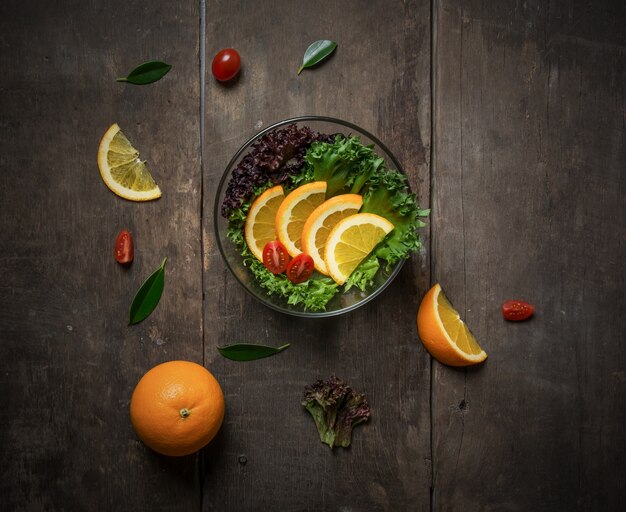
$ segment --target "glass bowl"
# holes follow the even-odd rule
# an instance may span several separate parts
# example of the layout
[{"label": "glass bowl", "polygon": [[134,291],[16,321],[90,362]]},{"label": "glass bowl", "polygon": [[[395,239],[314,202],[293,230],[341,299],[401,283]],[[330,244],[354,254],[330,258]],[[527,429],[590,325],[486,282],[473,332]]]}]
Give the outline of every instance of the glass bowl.
[{"label": "glass bowl", "polygon": [[266,133],[295,124],[299,127],[306,126],[315,131],[326,134],[342,133],[346,136],[354,135],[359,137],[361,142],[366,145],[372,144],[376,153],[386,161],[388,167],[404,173],[400,164],[390,151],[375,136],[363,129],[349,122],[334,118],[318,116],[302,116],[281,121],[271,125],[256,134],[241,146],[228,164],[218,186],[214,208],[214,226],[219,249],[227,266],[245,290],[261,303],[279,312],[302,317],[317,318],[339,315],[353,310],[369,302],[379,295],[395,279],[405,260],[400,260],[387,272],[382,264],[375,277],[373,285],[363,292],[355,287],[344,293],[341,289],[328,303],[324,311],[314,311],[306,310],[301,306],[288,305],[287,298],[277,295],[269,295],[259,284],[252,273],[243,263],[243,259],[232,241],[227,237],[228,221],[221,213],[221,208],[232,173],[239,163],[249,152],[254,144]]}]

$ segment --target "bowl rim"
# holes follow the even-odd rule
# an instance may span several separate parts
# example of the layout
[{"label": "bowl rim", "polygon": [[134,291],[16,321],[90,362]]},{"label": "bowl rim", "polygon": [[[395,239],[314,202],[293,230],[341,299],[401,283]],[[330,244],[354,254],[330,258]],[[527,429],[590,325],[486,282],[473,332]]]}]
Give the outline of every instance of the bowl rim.
[{"label": "bowl rim", "polygon": [[213,212],[213,222],[218,248],[224,262],[231,273],[247,293],[267,307],[281,313],[304,318],[324,318],[341,315],[352,311],[368,303],[382,293],[394,280],[402,268],[406,260],[401,258],[395,265],[393,269],[383,284],[371,294],[354,304],[334,311],[300,311],[288,309],[261,299],[250,290],[241,280],[225,256],[219,234],[218,220],[221,213],[220,196],[226,181],[229,176],[228,170],[232,168],[243,153],[258,139],[268,133],[280,127],[295,123],[300,123],[308,121],[318,121],[338,124],[356,131],[364,135],[381,148],[390,159],[397,170],[406,176],[406,172],[394,155],[380,139],[368,131],[351,122],[329,116],[307,115],[302,115],[275,122],[253,135],[244,142],[227,164],[216,189]]}]

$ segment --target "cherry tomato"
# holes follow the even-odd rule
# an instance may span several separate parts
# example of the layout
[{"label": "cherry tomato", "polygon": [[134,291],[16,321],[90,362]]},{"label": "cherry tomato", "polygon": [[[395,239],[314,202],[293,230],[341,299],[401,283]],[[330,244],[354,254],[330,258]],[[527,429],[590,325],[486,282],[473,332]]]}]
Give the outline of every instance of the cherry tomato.
[{"label": "cherry tomato", "polygon": [[129,231],[123,230],[116,236],[114,254],[116,260],[123,265],[128,265],[133,261],[134,253],[134,246],[132,237]]},{"label": "cherry tomato", "polygon": [[240,72],[241,61],[239,53],[234,48],[226,48],[218,52],[213,59],[212,64],[212,73],[217,80],[224,82],[232,79]]},{"label": "cherry tomato", "polygon": [[517,300],[510,300],[503,303],[502,308],[502,313],[505,319],[511,321],[521,321],[526,319],[532,316],[534,312],[534,307],[530,304],[526,302]]},{"label": "cherry tomato", "polygon": [[278,241],[273,241],[268,243],[264,246],[263,253],[263,263],[268,270],[274,274],[279,274],[283,272],[287,269],[290,260],[290,256],[282,243]]},{"label": "cherry tomato", "polygon": [[291,282],[297,284],[305,281],[310,277],[314,270],[314,262],[310,255],[303,253],[301,253],[290,262],[287,268],[287,276]]}]

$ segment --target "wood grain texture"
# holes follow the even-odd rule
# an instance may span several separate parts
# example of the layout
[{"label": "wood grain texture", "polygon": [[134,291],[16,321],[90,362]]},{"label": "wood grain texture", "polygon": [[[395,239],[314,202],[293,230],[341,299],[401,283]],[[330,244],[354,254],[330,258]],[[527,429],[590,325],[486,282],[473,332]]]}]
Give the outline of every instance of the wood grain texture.
[{"label": "wood grain texture", "polygon": [[[308,321],[277,313],[254,301],[229,273],[218,252],[211,217],[217,184],[231,156],[254,132],[276,121],[303,114],[327,115],[351,121],[376,134],[397,155],[425,207],[429,202],[430,87],[429,76],[430,55],[429,2],[408,2],[390,7],[388,2],[291,2],[254,3],[235,1],[226,3],[207,3],[207,64],[221,47],[235,46],[242,56],[243,68],[238,81],[230,86],[219,85],[207,74],[205,163],[205,350],[207,366],[223,381],[227,399],[226,420],[220,436],[204,453],[203,498],[204,510],[256,511],[261,509],[299,511],[342,510],[365,511],[428,510],[430,481],[429,360],[416,339],[415,316],[419,298],[429,284],[429,262],[425,251],[407,262],[395,283],[372,303],[340,318]],[[304,386],[334,373],[367,395],[373,410],[372,422],[356,428],[350,450],[331,450],[320,442],[313,421],[300,404]],[[291,347],[281,355],[251,363],[236,363],[220,358],[215,346],[234,342],[291,343]],[[338,42],[336,53],[320,67],[296,74],[308,44],[323,37]]]},{"label": "wood grain texture", "polygon": [[[128,404],[136,382],[151,366],[174,357],[202,361],[201,314],[200,202],[198,16],[197,4],[159,1],[148,4],[121,2],[61,2],[7,1],[0,4],[0,105],[2,133],[0,140],[1,274],[0,313],[0,509],[5,510],[191,510],[200,500],[196,458],[170,460],[156,456],[138,441],[129,422]],[[100,138],[113,121],[119,124],[147,161],[164,193],[159,201],[143,204],[127,202],[110,193],[99,176],[96,157]],[[128,309],[136,289],[165,256],[169,256],[164,297],[153,315],[141,324],[128,328]],[[162,81],[142,88],[114,82],[116,78],[149,59],[163,59],[175,67]],[[113,259],[113,242],[119,229],[130,228],[136,241],[135,261],[129,269],[121,268]]]},{"label": "wood grain texture", "polygon": [[[471,2],[437,1],[435,56],[435,115],[433,178],[433,279],[440,282],[490,356],[484,366],[461,371],[434,364],[434,510],[488,511],[493,510],[620,510],[626,502],[623,424],[626,420],[624,275],[623,267],[626,218],[624,208],[625,174],[624,82],[626,78],[625,13],[621,3]],[[531,322],[508,324],[501,318],[500,304],[511,297],[533,302],[538,310]]]},{"label": "wood grain texture", "polygon": [[[0,509],[10,511],[150,510],[283,511],[499,511],[622,510],[626,503],[625,422],[626,418],[624,262],[626,237],[625,186],[626,11],[623,2],[442,0],[422,1],[206,1],[206,40],[200,41],[202,2],[43,1],[0,1],[0,241]],[[212,219],[216,188],[227,162],[245,140],[274,121],[305,114],[327,115],[353,122],[380,137],[403,165],[423,207],[433,206],[431,225],[423,230],[424,250],[407,262],[395,282],[375,301],[343,317],[313,321],[282,315],[255,302],[229,273],[217,249]],[[129,398],[139,378],[152,366],[174,358],[203,362],[223,384],[227,407],[225,423],[218,437],[198,455],[176,459],[158,456],[136,439],[128,415]],[[416,336],[415,315],[421,297],[438,280],[491,356],[483,366],[459,371],[432,362]],[[356,428],[350,450],[331,450],[319,441],[312,419],[299,403],[305,385],[335,373],[366,394],[374,412],[370,423]],[[165,195],[144,205],[115,197],[100,180],[96,159],[99,140],[112,122],[117,122],[146,159]],[[151,317],[135,327],[125,325],[134,292],[167,255],[164,297]],[[223,359],[215,346],[234,342],[291,343],[291,348],[274,357],[242,364]],[[209,63],[217,50],[231,45],[241,52],[244,69],[236,82],[225,86],[212,80]],[[140,63],[154,58],[174,65],[160,82],[142,87],[114,82]],[[338,49],[322,66],[296,74],[307,46],[320,37],[338,41]],[[135,263],[127,270],[114,263],[112,244],[120,228],[132,230],[136,244]],[[509,297],[530,300],[538,311],[529,323],[504,323],[499,306]],[[206,47],[205,136],[201,146],[200,48]]]}]

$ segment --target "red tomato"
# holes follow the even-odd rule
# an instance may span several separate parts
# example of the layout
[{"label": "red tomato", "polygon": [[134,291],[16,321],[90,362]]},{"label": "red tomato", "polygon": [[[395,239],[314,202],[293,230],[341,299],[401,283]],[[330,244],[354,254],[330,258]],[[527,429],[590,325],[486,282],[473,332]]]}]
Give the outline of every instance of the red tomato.
[{"label": "red tomato", "polygon": [[263,263],[268,270],[274,274],[279,274],[283,272],[287,269],[289,263],[290,257],[286,249],[282,243],[278,241],[268,242],[264,247],[263,252]]},{"label": "red tomato", "polygon": [[528,318],[533,315],[534,311],[534,307],[530,304],[526,302],[517,300],[510,300],[503,303],[502,308],[502,314],[506,320],[515,321],[519,321],[524,320]]},{"label": "red tomato", "polygon": [[310,255],[303,253],[301,253],[290,262],[287,268],[287,276],[289,280],[296,284],[306,281],[310,277],[314,270],[314,262]]},{"label": "red tomato", "polygon": [[212,73],[217,80],[223,82],[231,80],[239,73],[240,69],[241,61],[239,53],[234,48],[226,48],[218,52],[213,59],[212,64]]},{"label": "red tomato", "polygon": [[115,258],[120,264],[125,265],[129,264],[133,261],[134,253],[134,246],[131,234],[126,230],[122,230],[117,236],[115,243],[115,248],[114,252]]}]

